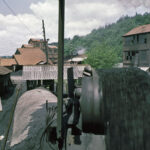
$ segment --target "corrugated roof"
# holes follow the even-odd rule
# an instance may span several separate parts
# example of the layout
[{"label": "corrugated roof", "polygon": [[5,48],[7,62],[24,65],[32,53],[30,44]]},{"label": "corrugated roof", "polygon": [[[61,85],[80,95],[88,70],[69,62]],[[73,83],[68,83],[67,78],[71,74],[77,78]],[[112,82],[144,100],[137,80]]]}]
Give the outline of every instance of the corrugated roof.
[{"label": "corrugated roof", "polygon": [[80,62],[85,60],[87,58],[81,58],[79,57],[77,58],[78,57],[70,59],[69,58],[68,62],[72,62],[72,61],[76,62]]},{"label": "corrugated roof", "polygon": [[0,75],[4,75],[8,74],[12,72],[11,70],[5,67],[0,66]]},{"label": "corrugated roof", "polygon": [[0,66],[9,66],[16,65],[17,64],[15,60],[16,59],[6,58],[1,58],[0,61]]},{"label": "corrugated roof", "polygon": [[146,24],[148,25],[137,26],[139,27],[134,28],[124,35],[122,36],[128,36],[138,34],[146,33],[150,32],[150,24]]},{"label": "corrugated roof", "polygon": [[57,49],[57,46],[53,45],[48,45],[49,48],[53,49]]},{"label": "corrugated roof", "polygon": [[[57,66],[51,65],[42,65],[44,66],[40,65],[42,66],[23,66],[23,79],[26,80],[44,80],[53,79],[57,79],[58,70]],[[76,66],[73,66],[74,74],[74,79],[76,79],[80,77],[82,77],[83,72],[85,67],[84,65],[80,65]],[[64,66],[64,79],[67,79],[67,69],[71,67],[69,64],[68,66]]]}]

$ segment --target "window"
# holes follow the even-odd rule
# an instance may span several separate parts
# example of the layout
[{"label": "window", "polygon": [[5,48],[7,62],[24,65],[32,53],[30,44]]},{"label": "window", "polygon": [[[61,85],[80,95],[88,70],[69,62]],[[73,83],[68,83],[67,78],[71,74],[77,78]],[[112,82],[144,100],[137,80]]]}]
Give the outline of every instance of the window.
[{"label": "window", "polygon": [[137,43],[139,43],[139,35],[137,35]]},{"label": "window", "polygon": [[147,42],[147,38],[145,38],[144,41],[145,45]]},{"label": "window", "polygon": [[139,43],[142,44],[146,44],[147,42],[147,34],[140,34],[139,37]]},{"label": "window", "polygon": [[126,51],[125,53],[124,51],[125,60],[127,60],[132,61],[135,57],[138,52],[136,51]]},{"label": "window", "polygon": [[132,45],[134,43],[134,39],[133,36],[128,36],[130,37],[125,37],[125,45]]}]

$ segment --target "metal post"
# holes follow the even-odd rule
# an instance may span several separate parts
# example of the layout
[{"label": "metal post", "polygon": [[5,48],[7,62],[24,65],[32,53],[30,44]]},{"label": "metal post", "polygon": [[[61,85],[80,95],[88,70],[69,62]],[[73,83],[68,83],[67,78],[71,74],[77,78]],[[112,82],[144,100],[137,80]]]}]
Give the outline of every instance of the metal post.
[{"label": "metal post", "polygon": [[57,116],[57,137],[58,139],[62,139],[62,125],[63,119],[62,121],[63,109],[63,74],[64,58],[64,20],[65,4],[65,0],[59,0],[59,25],[58,42],[58,102],[57,107],[58,105],[57,109],[58,107]]}]

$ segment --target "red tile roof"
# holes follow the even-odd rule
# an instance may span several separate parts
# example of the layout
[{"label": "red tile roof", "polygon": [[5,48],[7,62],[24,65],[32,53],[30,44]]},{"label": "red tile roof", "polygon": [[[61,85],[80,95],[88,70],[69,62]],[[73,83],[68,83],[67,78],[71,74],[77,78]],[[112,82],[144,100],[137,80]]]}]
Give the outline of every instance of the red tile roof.
[{"label": "red tile roof", "polygon": [[150,32],[150,24],[146,24],[148,25],[144,25],[134,28],[124,35],[123,34],[124,37],[127,36],[138,34],[146,33]]},{"label": "red tile roof", "polygon": [[45,58],[40,58],[36,56],[32,55],[28,55],[27,54],[23,55],[14,55],[15,58],[19,66],[20,65],[35,65],[41,62],[45,62],[46,61]]},{"label": "red tile roof", "polygon": [[[17,50],[21,53],[19,54],[14,55],[14,59],[15,58],[17,63],[20,65],[35,65],[41,63],[41,62],[46,63],[46,56],[44,52],[39,48],[18,48]],[[50,64],[53,64],[51,63],[53,62],[49,61]]]},{"label": "red tile roof", "polygon": [[0,66],[9,66],[16,65],[17,64],[15,60],[16,59],[5,58],[1,58],[0,61]]},{"label": "red tile roof", "polygon": [[32,53],[33,53],[37,55],[44,55],[44,53],[40,48],[36,47],[34,48],[20,48],[16,49],[21,53],[19,54],[24,54],[29,53],[27,54]]}]

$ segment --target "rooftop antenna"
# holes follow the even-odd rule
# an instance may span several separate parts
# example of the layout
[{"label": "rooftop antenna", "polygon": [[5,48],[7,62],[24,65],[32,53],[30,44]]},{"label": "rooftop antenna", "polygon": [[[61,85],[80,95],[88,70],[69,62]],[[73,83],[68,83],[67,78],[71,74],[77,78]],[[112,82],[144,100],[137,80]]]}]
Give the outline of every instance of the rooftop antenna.
[{"label": "rooftop antenna", "polygon": [[48,41],[46,40],[45,29],[44,20],[42,20],[42,26],[43,30],[44,44],[44,48],[46,56],[46,62],[48,65],[48,49],[47,45]]},{"label": "rooftop antenna", "polygon": [[57,132],[58,146],[59,150],[62,150],[63,146],[63,135],[62,131],[63,119],[63,81],[64,59],[64,18],[65,14],[64,16],[65,8],[65,0],[59,0],[59,19],[58,36],[58,98],[57,109],[58,107],[57,114]]}]

